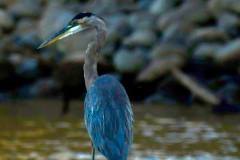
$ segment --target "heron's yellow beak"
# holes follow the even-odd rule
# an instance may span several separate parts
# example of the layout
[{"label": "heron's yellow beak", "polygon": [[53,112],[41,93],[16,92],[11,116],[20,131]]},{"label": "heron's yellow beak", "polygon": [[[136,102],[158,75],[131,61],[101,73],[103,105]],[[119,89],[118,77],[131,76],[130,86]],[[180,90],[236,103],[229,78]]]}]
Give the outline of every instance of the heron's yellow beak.
[{"label": "heron's yellow beak", "polygon": [[84,30],[87,28],[81,26],[80,24],[69,24],[61,30],[55,34],[49,39],[43,42],[38,48],[39,49],[43,48],[52,44],[62,39],[74,34]]}]

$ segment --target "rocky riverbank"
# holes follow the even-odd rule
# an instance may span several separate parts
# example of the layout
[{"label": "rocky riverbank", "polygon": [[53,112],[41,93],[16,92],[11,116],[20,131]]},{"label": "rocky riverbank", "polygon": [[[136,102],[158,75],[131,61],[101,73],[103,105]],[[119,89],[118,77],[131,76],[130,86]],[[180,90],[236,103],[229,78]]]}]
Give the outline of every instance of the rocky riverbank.
[{"label": "rocky riverbank", "polygon": [[41,42],[66,24],[77,12],[90,11],[96,13],[105,19],[109,28],[107,42],[102,51],[102,56],[99,66],[99,73],[112,73],[118,77],[125,86],[132,99],[144,101],[150,103],[163,103],[172,104],[179,103],[190,104],[194,102],[203,102],[213,105],[218,105],[222,101],[232,104],[240,104],[240,66],[239,62],[240,56],[240,0],[234,0],[126,0],[101,0],[97,1],[79,0],[68,1],[64,0],[0,0],[0,80],[0,101],[17,97],[24,98],[46,97],[64,95],[69,99],[75,96],[85,94],[82,67],[84,60],[84,52],[92,34],[84,33],[80,35],[71,37],[49,48],[41,50],[36,49]]}]

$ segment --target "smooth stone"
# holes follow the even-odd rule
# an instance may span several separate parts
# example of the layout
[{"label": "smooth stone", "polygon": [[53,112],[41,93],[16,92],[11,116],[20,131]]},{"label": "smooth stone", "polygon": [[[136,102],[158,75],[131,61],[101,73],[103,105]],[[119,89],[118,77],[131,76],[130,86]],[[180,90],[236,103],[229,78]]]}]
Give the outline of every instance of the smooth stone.
[{"label": "smooth stone", "polygon": [[5,7],[6,3],[5,5],[5,0],[1,0],[0,3],[0,7]]},{"label": "smooth stone", "polygon": [[220,0],[209,0],[207,4],[210,11],[212,13],[216,16],[220,13],[222,12],[223,8],[222,1]]},{"label": "smooth stone", "polygon": [[153,1],[149,9],[149,11],[150,13],[159,15],[171,9],[172,7],[173,9],[173,7],[176,2],[176,0],[169,0],[171,1],[167,0],[156,0],[154,1]]},{"label": "smooth stone", "polygon": [[140,51],[136,50],[135,51],[131,51],[126,49],[120,49],[116,54],[113,61],[115,67],[119,72],[124,73],[134,73],[142,69],[145,63],[145,59]]},{"label": "smooth stone", "polygon": [[173,43],[180,44],[184,46],[186,46],[187,42],[188,39],[193,30],[197,27],[191,23],[182,21],[184,22],[182,22],[174,23],[168,27],[168,28],[163,31],[162,40],[162,42],[169,43]]},{"label": "smooth stone", "polygon": [[169,94],[162,92],[159,93],[157,92],[147,97],[146,98],[144,101],[144,103],[149,104],[160,104],[171,105],[175,105],[177,104],[177,100],[175,99],[173,98],[175,97],[169,96]]},{"label": "smooth stone", "polygon": [[14,24],[14,21],[12,16],[4,10],[0,9],[0,28],[7,29],[9,29],[13,28]]},{"label": "smooth stone", "polygon": [[236,103],[237,100],[239,100],[238,97],[239,89],[238,84],[230,82],[226,83],[225,85],[221,86],[221,88],[217,91],[217,95],[220,97],[225,98],[228,102],[232,103]]},{"label": "smooth stone", "polygon": [[201,23],[206,21],[210,19],[211,17],[211,16],[204,3],[199,3],[201,2],[195,3],[193,0],[192,2],[186,3],[185,3],[181,6],[173,10],[171,10],[165,13],[161,16],[159,18],[157,21],[157,26],[159,30],[164,30],[168,28],[171,24],[176,23],[182,22]]},{"label": "smooth stone", "polygon": [[138,11],[140,12],[132,13],[131,16],[130,14],[128,19],[130,27],[136,30],[137,29],[147,29],[152,30],[156,29],[156,27],[155,23],[157,19],[157,17],[153,15],[148,12],[144,11]]},{"label": "smooth stone", "polygon": [[221,45],[219,44],[213,44],[203,43],[196,47],[193,53],[193,57],[203,59],[213,59],[217,53],[218,51],[221,47]]},{"label": "smooth stone", "polygon": [[194,30],[190,36],[188,42],[190,46],[193,46],[200,43],[205,42],[227,42],[225,41],[229,40],[229,36],[223,31],[217,28],[213,27],[205,27],[207,28],[202,28]]},{"label": "smooth stone", "polygon": [[184,60],[180,56],[174,55],[170,55],[172,56],[167,56],[163,58],[158,59],[154,59],[151,63],[138,74],[137,79],[137,80],[142,82],[151,81],[155,80],[161,76],[171,71],[172,69],[177,68],[178,68],[184,65]]},{"label": "smooth stone", "polygon": [[230,35],[231,36],[235,37],[239,36],[239,30],[238,32],[240,25],[239,17],[235,14],[229,12],[225,12],[220,14],[219,14],[217,18],[217,24],[218,28],[222,29],[224,31]]},{"label": "smooth stone", "polygon": [[137,4],[140,9],[145,10],[149,9],[149,5],[150,7],[152,3],[152,1],[146,0],[140,0],[140,2],[139,0]]},{"label": "smooth stone", "polygon": [[109,58],[110,56],[110,59],[113,55],[114,57],[116,47],[115,44],[116,43],[108,42],[107,45],[104,46],[101,51],[101,55],[105,56],[103,57],[108,57]]},{"label": "smooth stone", "polygon": [[236,39],[234,40],[229,42],[218,50],[218,51],[215,58],[217,62],[223,62],[236,61],[236,62],[240,60],[240,39]]},{"label": "smooth stone", "polygon": [[19,33],[26,33],[33,30],[37,30],[36,29],[38,26],[38,21],[30,19],[31,18],[23,18],[25,19],[21,19],[17,24],[16,31],[14,32]]},{"label": "smooth stone", "polygon": [[22,86],[18,89],[17,93],[20,98],[25,98],[23,99],[30,98],[44,98],[48,97],[48,98],[56,94],[58,87],[56,84],[58,84],[53,80],[46,79],[42,79],[35,82],[35,83]]},{"label": "smooth stone", "polygon": [[140,29],[135,31],[130,35],[130,36],[125,39],[124,40],[123,44],[130,46],[141,46],[148,47],[152,46],[155,42],[157,38],[155,34],[152,30],[146,30]]},{"label": "smooth stone", "polygon": [[115,43],[122,40],[124,36],[125,37],[128,34],[129,30],[128,19],[125,15],[121,14],[116,14],[114,15],[113,15],[106,17],[108,26],[108,34],[106,42],[106,44],[111,43]]},{"label": "smooth stone", "polygon": [[28,31],[30,32],[19,34],[21,35],[17,35],[15,39],[15,43],[22,47],[29,47],[34,49],[35,47],[35,49],[38,48],[39,45],[41,41],[39,39],[38,35],[36,31]]},{"label": "smooth stone", "polygon": [[40,16],[40,15],[42,12],[41,4],[41,0],[20,0],[22,1],[17,1],[15,4],[11,5],[9,9],[12,14],[18,17],[36,17]]},{"label": "smooth stone", "polygon": [[19,50],[19,45],[18,47],[14,41],[15,37],[11,34],[7,35],[6,35],[2,37],[1,36],[0,50],[2,53],[6,52],[4,53],[14,52]]},{"label": "smooth stone", "polygon": [[224,5],[226,8],[238,13],[240,13],[240,1],[238,0],[224,0],[225,4],[224,2]]},{"label": "smooth stone", "polygon": [[0,8],[7,8],[12,5],[13,5],[13,3],[17,0],[0,0]]},{"label": "smooth stone", "polygon": [[15,66],[16,66],[22,63],[24,58],[23,57],[20,53],[10,53],[8,57],[7,58],[8,61]]},{"label": "smooth stone", "polygon": [[150,57],[153,59],[160,58],[171,55],[175,55],[184,56],[186,53],[186,49],[183,47],[179,45],[166,43],[162,43],[160,44],[155,46],[150,53]]},{"label": "smooth stone", "polygon": [[218,15],[222,13],[222,12],[227,10],[232,11],[238,13],[240,13],[240,1],[238,0],[210,0],[208,3],[208,7],[211,12],[215,15],[217,16]]},{"label": "smooth stone", "polygon": [[17,74],[22,76],[23,77],[28,78],[32,78],[37,76],[38,72],[38,64],[39,64],[38,60],[34,58],[31,58],[27,57],[29,58],[24,58],[22,62],[22,63],[19,64],[16,68],[16,72]]},{"label": "smooth stone", "polygon": [[37,81],[32,85],[30,86],[28,92],[30,93],[28,93],[30,97],[46,97],[53,96],[59,88],[59,86],[55,80],[54,79],[44,78],[45,79],[41,79]]},{"label": "smooth stone", "polygon": [[38,31],[37,33],[36,29],[38,26],[38,24],[36,20],[34,20],[27,18],[25,18],[20,21],[19,22],[15,31],[15,43],[16,43],[20,46],[25,46],[33,48],[37,48],[41,42],[39,38]]},{"label": "smooth stone", "polygon": [[0,91],[0,100],[1,104],[3,102],[9,101],[11,99],[11,95],[8,93],[1,93]]}]

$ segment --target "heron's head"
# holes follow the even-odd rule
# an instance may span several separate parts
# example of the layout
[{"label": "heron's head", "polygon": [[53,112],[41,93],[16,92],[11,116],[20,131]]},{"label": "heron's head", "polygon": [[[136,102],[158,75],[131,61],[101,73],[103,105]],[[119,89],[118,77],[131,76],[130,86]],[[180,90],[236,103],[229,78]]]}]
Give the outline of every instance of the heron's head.
[{"label": "heron's head", "polygon": [[105,24],[102,18],[99,17],[92,13],[87,12],[85,13],[80,13],[75,16],[65,27],[58,32],[54,34],[51,38],[45,41],[38,47],[39,49],[50,45],[60,40],[69,36],[85,30],[88,29],[100,27],[105,27]]}]

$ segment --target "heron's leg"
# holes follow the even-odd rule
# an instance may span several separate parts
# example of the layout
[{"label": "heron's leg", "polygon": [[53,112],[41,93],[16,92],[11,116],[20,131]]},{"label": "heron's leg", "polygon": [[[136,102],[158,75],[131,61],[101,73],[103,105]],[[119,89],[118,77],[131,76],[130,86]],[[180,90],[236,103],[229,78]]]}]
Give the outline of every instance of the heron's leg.
[{"label": "heron's leg", "polygon": [[95,160],[95,149],[93,143],[91,141],[92,147],[92,160]]}]

